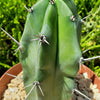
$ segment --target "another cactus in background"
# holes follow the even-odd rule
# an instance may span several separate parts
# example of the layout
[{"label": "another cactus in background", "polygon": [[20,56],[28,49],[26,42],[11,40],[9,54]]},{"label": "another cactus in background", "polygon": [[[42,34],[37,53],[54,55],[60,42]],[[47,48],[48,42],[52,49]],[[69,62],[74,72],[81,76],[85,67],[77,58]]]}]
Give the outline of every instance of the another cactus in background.
[{"label": "another cactus in background", "polygon": [[[74,3],[73,0],[40,0],[30,9],[28,9],[29,13],[27,17],[27,18],[23,34],[21,40],[20,44],[18,43],[20,51],[20,61],[22,65],[23,69],[23,79],[25,88],[27,95],[25,99],[26,100],[71,100],[72,96],[72,92],[74,88],[74,78],[79,69],[79,61],[81,57],[80,43],[81,25],[81,20],[79,17]],[[32,88],[36,87],[36,90]]]}]

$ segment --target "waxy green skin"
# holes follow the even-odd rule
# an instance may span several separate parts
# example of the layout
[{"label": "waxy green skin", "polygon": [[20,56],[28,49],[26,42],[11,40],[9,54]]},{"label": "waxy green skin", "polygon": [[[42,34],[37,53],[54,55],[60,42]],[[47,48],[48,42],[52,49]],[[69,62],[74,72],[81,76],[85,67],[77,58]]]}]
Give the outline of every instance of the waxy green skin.
[{"label": "waxy green skin", "polygon": [[[21,46],[22,48],[20,54],[20,61],[22,65],[23,69],[23,73],[24,87],[35,82],[33,81],[38,81],[42,90],[44,94],[44,97],[43,95],[38,87],[34,87],[37,89],[34,89],[28,97],[27,100],[70,100],[72,96],[72,89],[74,89],[74,78],[73,78],[76,74],[78,72],[79,66],[78,67],[80,56],[81,58],[81,53],[79,45],[80,36],[79,36],[81,28],[80,29],[78,22],[76,22],[80,20],[77,20],[74,22],[69,18],[74,14],[78,15],[75,7],[75,10],[72,5],[73,1],[71,0],[72,3],[70,5],[69,0],[68,1],[68,3],[63,1],[64,0],[55,0],[55,2],[50,4],[49,0],[39,0],[33,7],[33,12],[32,12],[28,14],[24,30],[21,41]],[[48,44],[44,42],[39,45],[39,40],[37,41],[32,41],[32,39],[37,39],[36,35],[40,35],[39,34],[46,36],[46,39],[49,44]],[[33,86],[29,86],[31,87],[25,88],[27,95]],[[79,27],[79,31],[77,30],[78,28]]]}]

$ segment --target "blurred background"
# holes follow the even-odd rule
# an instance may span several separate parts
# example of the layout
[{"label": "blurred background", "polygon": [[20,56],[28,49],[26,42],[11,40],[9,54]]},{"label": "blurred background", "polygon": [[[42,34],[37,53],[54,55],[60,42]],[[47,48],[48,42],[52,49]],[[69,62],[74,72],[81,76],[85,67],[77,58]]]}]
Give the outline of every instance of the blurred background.
[{"label": "blurred background", "polygon": [[[81,18],[82,20],[83,18],[84,23],[82,27],[81,45],[81,49],[83,53],[83,57],[86,58],[92,57],[100,55],[100,0],[74,0],[77,7],[78,12]],[[7,32],[11,34],[16,40],[20,42],[21,36],[23,32],[26,18],[28,13],[24,6],[25,5],[29,8],[36,3],[37,0],[0,0],[0,27],[4,28]],[[0,76],[7,70],[19,62],[19,53],[15,51],[18,47],[16,43],[11,40],[4,32],[0,30]],[[96,73],[96,75],[100,77],[100,59],[96,59],[89,62],[83,63]]]}]

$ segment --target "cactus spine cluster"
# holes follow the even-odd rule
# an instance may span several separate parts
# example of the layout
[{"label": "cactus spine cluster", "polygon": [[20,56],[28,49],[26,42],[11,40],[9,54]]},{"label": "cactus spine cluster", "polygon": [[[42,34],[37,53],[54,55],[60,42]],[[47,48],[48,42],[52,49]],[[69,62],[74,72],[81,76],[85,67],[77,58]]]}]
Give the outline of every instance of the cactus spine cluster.
[{"label": "cactus spine cluster", "polygon": [[[79,44],[80,44],[81,25],[81,21],[77,13],[76,7],[73,0],[39,0],[31,9],[27,17],[27,18],[23,34],[21,39],[20,46],[20,61],[22,65],[23,69],[23,76],[24,84],[27,95],[26,100],[71,100],[72,95],[72,91],[74,88],[74,77],[78,71],[79,67],[79,60],[81,56],[81,52]],[[27,87],[29,84],[34,84],[28,87]],[[34,86],[35,83],[35,88]],[[36,89],[31,89],[34,88]]]}]

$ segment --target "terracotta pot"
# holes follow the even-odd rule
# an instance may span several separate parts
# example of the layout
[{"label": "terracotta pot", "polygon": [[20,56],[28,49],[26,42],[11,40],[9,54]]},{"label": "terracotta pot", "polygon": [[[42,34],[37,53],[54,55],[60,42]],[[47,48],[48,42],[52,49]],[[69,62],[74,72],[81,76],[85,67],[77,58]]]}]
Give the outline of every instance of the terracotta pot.
[{"label": "terracotta pot", "polygon": [[22,70],[21,64],[19,63],[17,64],[4,73],[0,79],[0,100],[1,100],[1,97],[3,93],[7,87],[7,85],[10,81],[10,80],[14,78],[15,77],[12,77],[6,74],[8,73],[14,75],[18,75]]},{"label": "terracotta pot", "polygon": [[[7,87],[7,85],[10,81],[10,80],[14,78],[14,77],[7,75],[7,73],[14,75],[18,75],[22,70],[22,67],[20,63],[17,64],[4,73],[2,77],[0,79],[0,100],[3,93]],[[81,65],[81,71],[80,69],[79,73],[83,73],[87,72],[88,73],[88,77],[92,79],[93,83],[93,84],[97,84],[97,87],[100,91],[100,79],[95,75],[93,71],[92,71],[87,67],[85,65]]]}]

